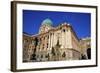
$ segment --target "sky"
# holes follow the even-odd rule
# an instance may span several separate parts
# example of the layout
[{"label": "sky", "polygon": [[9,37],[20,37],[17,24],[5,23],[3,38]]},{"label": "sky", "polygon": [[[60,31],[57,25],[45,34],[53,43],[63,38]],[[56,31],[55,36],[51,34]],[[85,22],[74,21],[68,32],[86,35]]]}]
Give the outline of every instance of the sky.
[{"label": "sky", "polygon": [[44,20],[48,18],[51,19],[52,23],[53,21],[53,27],[56,27],[60,24],[66,22],[70,24],[73,28],[75,32],[79,39],[87,37],[90,37],[91,35],[91,14],[89,13],[84,13],[80,12],[82,13],[76,12],[63,12],[49,11],[43,11],[29,10],[23,10],[23,32],[28,34],[31,35],[38,34],[40,26],[41,26],[41,24],[43,21]]}]

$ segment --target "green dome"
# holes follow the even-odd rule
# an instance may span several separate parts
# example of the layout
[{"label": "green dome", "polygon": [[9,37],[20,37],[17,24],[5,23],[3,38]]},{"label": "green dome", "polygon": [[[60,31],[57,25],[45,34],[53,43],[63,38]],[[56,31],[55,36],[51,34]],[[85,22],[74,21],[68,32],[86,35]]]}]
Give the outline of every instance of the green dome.
[{"label": "green dome", "polygon": [[47,25],[51,26],[53,24],[51,20],[49,19],[45,19],[42,23],[42,25]]}]

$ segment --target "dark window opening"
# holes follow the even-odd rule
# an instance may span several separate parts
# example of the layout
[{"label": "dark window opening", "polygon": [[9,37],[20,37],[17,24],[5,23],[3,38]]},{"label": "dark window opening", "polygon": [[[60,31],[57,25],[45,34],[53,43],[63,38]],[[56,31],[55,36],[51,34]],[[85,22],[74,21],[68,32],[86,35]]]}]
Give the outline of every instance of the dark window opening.
[{"label": "dark window opening", "polygon": [[41,55],[41,58],[43,58],[43,55]]},{"label": "dark window opening", "polygon": [[87,51],[87,55],[88,59],[91,59],[91,48],[88,48]]},{"label": "dark window opening", "polygon": [[35,48],[38,44],[38,38],[35,38]]},{"label": "dark window opening", "polygon": [[55,55],[55,50],[53,46],[52,49],[51,53],[54,55]]},{"label": "dark window opening", "polygon": [[63,32],[65,32],[65,29],[63,29]]},{"label": "dark window opening", "polygon": [[48,42],[47,44],[47,49],[48,47]]},{"label": "dark window opening", "polygon": [[36,60],[36,54],[32,54],[30,60]]},{"label": "dark window opening", "polygon": [[45,58],[47,58],[47,55],[45,55]]}]

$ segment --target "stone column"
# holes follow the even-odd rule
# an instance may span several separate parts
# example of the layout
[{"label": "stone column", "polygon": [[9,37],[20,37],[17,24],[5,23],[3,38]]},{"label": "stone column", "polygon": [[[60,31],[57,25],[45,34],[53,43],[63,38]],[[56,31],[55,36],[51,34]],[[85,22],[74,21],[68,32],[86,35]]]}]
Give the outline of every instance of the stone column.
[{"label": "stone column", "polygon": [[48,47],[50,51],[51,45],[51,37],[49,32],[49,40]]},{"label": "stone column", "polygon": [[66,47],[66,37],[67,39],[66,35],[66,31],[65,29],[64,36],[65,39],[64,42],[65,40],[64,45],[64,50]]},{"label": "stone column", "polygon": [[52,34],[52,48],[54,45],[54,39],[55,41],[54,36],[54,31]]}]

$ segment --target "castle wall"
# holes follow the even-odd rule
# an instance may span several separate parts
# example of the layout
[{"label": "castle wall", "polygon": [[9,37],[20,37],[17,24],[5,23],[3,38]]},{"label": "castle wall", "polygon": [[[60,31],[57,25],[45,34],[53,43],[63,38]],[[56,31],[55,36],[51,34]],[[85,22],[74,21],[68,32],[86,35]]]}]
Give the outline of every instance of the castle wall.
[{"label": "castle wall", "polygon": [[[27,62],[32,61],[34,60],[31,60],[32,54],[34,54],[37,56],[33,57],[37,59],[34,61],[51,61],[66,60],[79,60],[81,57],[81,52],[82,52],[80,47],[80,43],[78,39],[75,34],[71,28],[71,26],[66,24],[63,25],[61,25],[55,28],[51,28],[53,29],[47,31],[43,33],[43,32],[38,34],[38,35],[30,37],[22,36],[25,38],[23,38],[24,40],[28,39],[28,42],[26,43],[24,43],[23,50],[24,48],[23,53],[23,59],[29,61]],[[36,37],[38,41],[37,43],[39,44],[35,45],[34,43],[31,42],[34,41],[36,42],[35,38],[36,39]],[[42,30],[45,31],[40,27],[41,32]],[[35,50],[36,48],[36,52]]]}]

